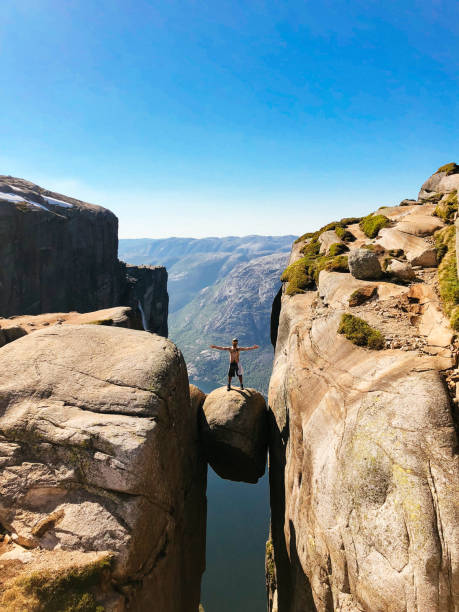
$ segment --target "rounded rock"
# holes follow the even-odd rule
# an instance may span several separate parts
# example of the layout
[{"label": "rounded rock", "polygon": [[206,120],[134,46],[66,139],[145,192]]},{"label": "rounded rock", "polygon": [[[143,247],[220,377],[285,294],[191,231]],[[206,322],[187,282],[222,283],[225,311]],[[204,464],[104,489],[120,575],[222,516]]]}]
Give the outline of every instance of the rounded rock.
[{"label": "rounded rock", "polygon": [[201,420],[201,438],[208,462],[219,476],[225,479],[254,483],[264,474],[266,466],[268,432],[266,404],[263,395],[253,389],[233,389],[229,391],[224,387],[216,390],[209,394],[204,402]]},{"label": "rounded rock", "polygon": [[382,271],[377,254],[367,249],[353,249],[348,256],[348,263],[350,272],[355,278],[363,280],[380,278],[382,275]]},{"label": "rounded rock", "polygon": [[407,281],[415,279],[415,272],[412,267],[410,263],[406,262],[402,262],[395,259],[393,259],[390,263],[387,268],[387,272],[393,276],[402,280]]}]

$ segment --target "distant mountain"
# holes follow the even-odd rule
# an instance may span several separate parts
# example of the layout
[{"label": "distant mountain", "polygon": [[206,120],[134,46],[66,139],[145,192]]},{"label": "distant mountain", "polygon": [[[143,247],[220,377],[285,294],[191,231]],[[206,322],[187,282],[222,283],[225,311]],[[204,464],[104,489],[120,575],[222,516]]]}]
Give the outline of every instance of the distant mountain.
[{"label": "distant mountain", "polygon": [[279,277],[287,262],[294,236],[255,236],[193,239],[188,238],[148,239],[121,239],[119,245],[119,257],[132,264],[146,264],[165,265],[169,273],[169,336],[180,348],[185,356],[191,381],[212,384],[222,384],[226,381],[227,355],[210,349],[209,344],[227,345],[233,336],[238,336],[241,345],[260,344],[260,349],[242,356],[247,384],[258,388],[267,394],[273,355],[269,336],[271,303],[280,285]]}]

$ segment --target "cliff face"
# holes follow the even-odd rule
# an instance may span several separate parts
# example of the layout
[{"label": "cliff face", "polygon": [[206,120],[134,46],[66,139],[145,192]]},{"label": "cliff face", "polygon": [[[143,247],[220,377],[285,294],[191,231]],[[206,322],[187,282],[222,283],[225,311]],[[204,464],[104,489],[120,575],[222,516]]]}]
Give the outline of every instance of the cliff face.
[{"label": "cliff face", "polygon": [[66,312],[74,310],[85,312],[121,305],[134,307],[140,318],[139,301],[152,316],[147,319],[148,329],[167,335],[167,274],[163,268],[150,268],[143,295],[139,293],[135,277],[139,274],[144,278],[147,273],[131,270],[128,278],[124,265],[118,261],[118,219],[109,210],[45,190],[27,181],[0,175],[0,316],[7,317],[22,314],[39,314],[49,312]]},{"label": "cliff face", "polygon": [[160,610],[164,612],[196,612],[199,604],[200,582],[205,563],[206,465],[198,450],[198,404],[191,403],[186,368],[181,354],[170,341],[144,332],[100,325],[63,325],[43,329],[15,341],[0,349],[0,502],[0,609],[55,610],[74,609],[95,610],[99,604],[108,612]]},{"label": "cliff face", "polygon": [[[337,232],[332,244],[339,244],[340,262],[325,253],[328,246],[318,233],[308,235],[294,245],[283,291],[273,307],[273,338],[276,342],[274,367],[269,392],[271,428],[270,467],[272,525],[266,560],[269,607],[273,612],[342,611],[408,611],[451,612],[457,609],[459,598],[458,481],[456,382],[459,378],[454,312],[457,304],[448,304],[449,289],[456,284],[453,219],[457,208],[450,176],[445,191],[440,190],[444,172],[423,186],[419,201],[377,211],[385,219],[347,220],[323,232]],[[441,216],[446,203],[453,193],[452,215]],[[374,271],[364,278],[371,258]],[[435,202],[427,189],[434,184]],[[435,264],[439,258],[440,285]]]}]

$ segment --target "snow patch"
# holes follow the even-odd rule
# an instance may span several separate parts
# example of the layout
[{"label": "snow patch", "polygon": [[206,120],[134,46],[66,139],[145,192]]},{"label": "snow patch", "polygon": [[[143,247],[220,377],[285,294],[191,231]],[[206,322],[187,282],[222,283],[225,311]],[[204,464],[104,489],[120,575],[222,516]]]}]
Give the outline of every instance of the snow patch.
[{"label": "snow patch", "polygon": [[25,198],[25,197],[16,194],[0,192],[0,199],[5,199],[12,202],[25,202],[34,206],[42,209],[48,212],[51,212],[46,207],[41,204]]},{"label": "snow patch", "polygon": [[59,200],[55,198],[47,196],[42,196],[48,203],[49,204],[58,206],[66,208],[72,208],[73,204]]}]

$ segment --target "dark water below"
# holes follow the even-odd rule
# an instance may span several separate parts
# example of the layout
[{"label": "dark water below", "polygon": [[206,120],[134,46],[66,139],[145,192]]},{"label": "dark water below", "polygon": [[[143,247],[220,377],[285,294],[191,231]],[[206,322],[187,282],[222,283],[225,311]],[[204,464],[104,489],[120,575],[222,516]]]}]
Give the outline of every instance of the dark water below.
[{"label": "dark water below", "polygon": [[[266,600],[264,566],[265,544],[268,537],[269,523],[269,489],[267,473],[256,485],[226,481],[217,476],[209,465],[208,474],[207,498],[208,502],[207,531],[206,570],[203,577],[201,600],[206,612],[266,612]],[[204,383],[195,382],[206,394],[215,388]]]}]

